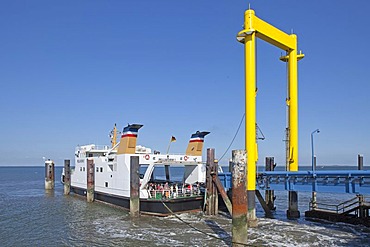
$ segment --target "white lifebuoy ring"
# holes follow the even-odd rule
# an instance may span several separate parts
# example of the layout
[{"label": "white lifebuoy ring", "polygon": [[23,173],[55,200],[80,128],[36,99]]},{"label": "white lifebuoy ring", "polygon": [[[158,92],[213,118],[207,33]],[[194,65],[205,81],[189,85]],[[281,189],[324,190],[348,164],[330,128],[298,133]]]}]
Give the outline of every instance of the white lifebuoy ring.
[{"label": "white lifebuoy ring", "polygon": [[184,156],[184,161],[187,161],[188,160],[188,156]]},{"label": "white lifebuoy ring", "polygon": [[147,160],[151,159],[150,158],[150,156],[151,155],[147,154],[143,157]]}]

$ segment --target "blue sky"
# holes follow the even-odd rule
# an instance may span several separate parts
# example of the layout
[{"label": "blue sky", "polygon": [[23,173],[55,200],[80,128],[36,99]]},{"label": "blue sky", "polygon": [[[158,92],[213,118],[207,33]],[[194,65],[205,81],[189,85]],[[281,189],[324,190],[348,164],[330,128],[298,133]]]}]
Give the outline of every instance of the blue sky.
[{"label": "blue sky", "polygon": [[[178,139],[171,147],[171,152],[180,153],[184,151],[191,134],[198,129],[212,132],[206,138],[205,147],[214,147],[218,158],[224,153],[234,135],[244,111],[244,62],[243,45],[236,41],[236,33],[242,29],[244,12],[248,7],[248,1],[207,1],[158,0],[138,1],[33,1],[3,0],[0,4],[0,115],[0,165],[43,165],[42,156],[55,159],[57,165],[62,165],[63,159],[73,159],[75,145],[88,143],[109,144],[108,133],[116,122],[121,130],[127,123],[141,123],[145,125],[139,132],[138,144],[165,152],[172,134]],[[363,154],[365,166],[370,158],[370,109],[369,96],[370,86],[369,45],[370,3],[365,1],[264,1],[250,1],[251,6],[259,17],[288,33],[292,31],[298,35],[298,46],[306,56],[299,64],[299,165],[309,165],[311,161],[310,133],[317,128],[322,131],[315,136],[315,149],[319,164],[356,164],[357,154]],[[285,161],[284,131],[286,124],[286,67],[278,58],[283,52],[259,39],[257,46],[257,121],[267,139],[259,142],[259,163],[263,165],[265,156],[274,156],[278,164],[283,166]],[[230,149],[244,148],[244,125]],[[221,163],[226,164],[231,154],[231,149]]]}]

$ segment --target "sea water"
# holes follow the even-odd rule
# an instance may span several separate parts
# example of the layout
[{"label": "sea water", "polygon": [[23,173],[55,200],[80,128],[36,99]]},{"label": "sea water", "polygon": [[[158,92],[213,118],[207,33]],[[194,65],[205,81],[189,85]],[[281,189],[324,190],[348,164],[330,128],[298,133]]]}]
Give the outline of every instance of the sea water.
[{"label": "sea water", "polygon": [[[165,217],[142,216],[138,219],[131,219],[127,211],[120,208],[97,202],[87,203],[85,198],[74,196],[63,196],[63,187],[59,180],[62,168],[56,167],[56,175],[55,190],[51,192],[44,191],[44,167],[0,167],[0,246],[138,246],[230,246],[231,232],[231,219],[225,214],[214,216],[206,216],[202,213],[184,213],[179,215],[180,219],[173,216]],[[261,207],[257,204],[257,215],[259,219],[258,228],[249,228],[248,232],[249,244],[253,246],[370,246],[370,229],[365,227],[324,221],[308,221],[303,216],[307,208],[312,193],[299,193],[299,207],[302,217],[297,220],[286,220],[287,198],[287,191],[275,192],[277,198],[275,202],[277,208],[273,219],[265,218]],[[355,195],[345,194],[318,194],[318,200],[325,200],[334,203],[339,203]]]}]

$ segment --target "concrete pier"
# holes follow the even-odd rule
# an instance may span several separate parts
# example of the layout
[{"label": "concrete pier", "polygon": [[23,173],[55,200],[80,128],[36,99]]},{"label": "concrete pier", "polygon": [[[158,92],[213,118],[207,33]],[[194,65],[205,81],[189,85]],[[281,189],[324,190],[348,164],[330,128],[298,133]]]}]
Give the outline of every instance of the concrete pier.
[{"label": "concrete pier", "polygon": [[131,217],[139,217],[140,213],[140,187],[139,166],[139,157],[137,156],[131,156],[130,159],[130,213]]},{"label": "concrete pier", "polygon": [[69,195],[70,191],[71,181],[70,164],[70,160],[64,160],[64,195]]},{"label": "concrete pier", "polygon": [[45,190],[52,190],[54,189],[55,181],[55,175],[54,162],[51,160],[49,159],[45,161]]},{"label": "concrete pier", "polygon": [[95,176],[95,167],[94,162],[92,159],[88,159],[87,162],[87,192],[86,199],[87,197],[87,202],[93,202],[94,200],[94,192],[95,188],[94,184]]},{"label": "concrete pier", "polygon": [[236,247],[243,246],[247,245],[248,233],[248,206],[248,199],[246,191],[247,179],[246,173],[247,165],[247,156],[245,150],[233,150],[232,153],[232,211],[232,246]]},{"label": "concrete pier", "polygon": [[298,193],[295,191],[289,191],[288,194],[288,199],[289,203],[287,213],[287,218],[290,219],[295,219],[300,218],[300,212],[298,209]]}]

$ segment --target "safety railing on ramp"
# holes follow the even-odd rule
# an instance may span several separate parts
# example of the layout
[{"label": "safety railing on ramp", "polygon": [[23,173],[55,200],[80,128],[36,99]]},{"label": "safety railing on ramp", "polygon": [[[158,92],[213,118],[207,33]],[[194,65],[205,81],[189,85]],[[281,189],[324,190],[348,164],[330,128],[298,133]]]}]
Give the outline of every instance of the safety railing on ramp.
[{"label": "safety railing on ramp", "polygon": [[357,195],[357,196],[351,199],[341,203],[337,204],[331,204],[319,202],[313,202],[311,201],[309,205],[310,210],[317,210],[330,212],[343,215],[348,215],[354,212],[354,216],[358,217],[359,213],[359,209],[362,207],[369,207],[367,206],[368,204],[370,208],[370,197],[361,195]]}]

